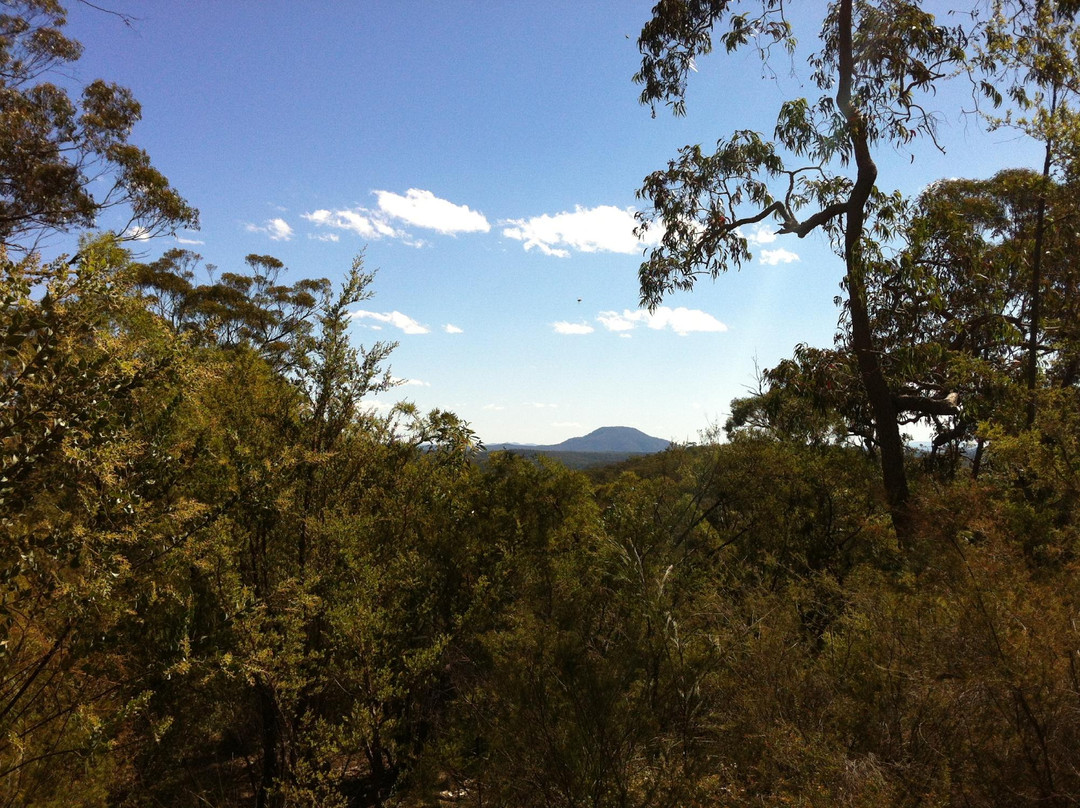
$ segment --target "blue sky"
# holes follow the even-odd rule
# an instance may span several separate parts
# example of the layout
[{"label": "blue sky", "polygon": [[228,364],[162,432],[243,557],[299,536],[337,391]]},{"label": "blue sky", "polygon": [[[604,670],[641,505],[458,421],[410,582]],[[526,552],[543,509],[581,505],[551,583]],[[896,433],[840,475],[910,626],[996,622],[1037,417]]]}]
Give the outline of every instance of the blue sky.
[{"label": "blue sky", "polygon": [[[636,38],[652,2],[338,2],[114,0],[108,7],[134,14],[133,24],[78,4],[71,9],[69,32],[87,47],[71,78],[84,82],[100,77],[126,85],[143,104],[144,119],[132,138],[201,213],[201,230],[137,244],[148,259],[179,243],[224,270],[241,268],[246,253],[274,254],[289,266],[288,280],[311,276],[340,278],[360,251],[377,274],[374,298],[358,308],[353,327],[356,341],[398,340],[390,365],[403,384],[373,407],[400,398],[457,412],[487,442],[553,443],[605,425],[629,425],[659,437],[686,441],[725,419],[730,400],[754,382],[754,367],[774,365],[800,342],[826,346],[833,337],[842,267],[819,236],[772,238],[772,228],[750,231],[753,263],[669,300],[651,315],[638,309],[637,271],[642,249],[630,230],[640,180],[688,143],[709,144],[741,127],[771,132],[780,100],[814,93],[803,53],[792,60],[780,53],[767,74],[754,55],[711,55],[692,78],[685,119],[638,105]],[[942,115],[944,155],[917,143],[910,152],[880,151],[880,187],[914,192],[940,176],[987,176],[1003,166],[1036,163],[1035,147],[1010,132],[984,134],[976,121],[957,114],[966,97],[961,86],[931,100]],[[796,18],[796,33],[810,48],[818,25]]]}]

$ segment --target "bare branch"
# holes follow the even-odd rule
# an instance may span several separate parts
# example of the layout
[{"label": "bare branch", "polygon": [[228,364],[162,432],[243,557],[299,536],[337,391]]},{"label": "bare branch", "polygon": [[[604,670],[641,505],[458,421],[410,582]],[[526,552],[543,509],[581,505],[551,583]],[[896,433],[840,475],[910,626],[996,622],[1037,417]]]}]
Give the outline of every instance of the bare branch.
[{"label": "bare branch", "polygon": [[951,395],[941,399],[918,396],[904,395],[893,396],[893,401],[897,410],[903,412],[912,412],[927,416],[931,415],[948,416],[958,415],[960,410],[956,403],[955,395]]},{"label": "bare branch", "polygon": [[849,202],[831,204],[802,222],[795,219],[784,205],[777,203],[786,225],[779,230],[777,234],[796,234],[799,238],[803,238],[815,229],[833,218],[846,214],[851,208]]}]

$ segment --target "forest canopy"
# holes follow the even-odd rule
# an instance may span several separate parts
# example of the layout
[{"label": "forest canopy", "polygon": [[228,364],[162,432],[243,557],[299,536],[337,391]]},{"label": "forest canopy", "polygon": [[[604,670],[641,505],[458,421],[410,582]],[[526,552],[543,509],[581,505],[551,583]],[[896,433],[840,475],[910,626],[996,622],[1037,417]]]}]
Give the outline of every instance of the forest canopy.
[{"label": "forest canopy", "polygon": [[[241,267],[210,271],[197,253],[173,247],[151,261],[130,251],[132,235],[195,225],[196,213],[128,138],[141,110],[128,90],[94,81],[76,102],[49,79],[81,54],[56,0],[4,1],[0,27],[0,804],[7,806],[671,806],[1067,806],[1080,802],[1080,650],[1080,282],[1077,267],[1076,3],[1000,1],[943,22],[913,1],[840,0],[823,5],[812,80],[820,97],[781,102],[774,133],[721,133],[715,151],[691,144],[643,182],[641,227],[664,233],[640,268],[646,306],[750,260],[745,226],[768,222],[786,239],[824,231],[846,270],[835,344],[798,347],[733,404],[725,433],[582,475],[549,460],[480,453],[480,440],[457,414],[401,404],[379,414],[366,401],[393,388],[392,342],[354,343],[350,313],[375,293],[376,276],[359,255],[338,284],[314,277],[289,282],[281,259],[252,252]],[[642,102],[683,115],[695,61],[750,47],[764,56],[818,33],[793,31],[782,0],[660,0],[640,36]],[[885,189],[876,150],[935,136],[922,104],[943,81],[967,81],[987,112],[986,126],[1014,126],[1041,146],[1042,167],[1013,166],[982,178],[940,178],[911,199]],[[80,236],[74,255],[43,256],[43,238],[62,231]],[[120,233],[92,230],[111,205],[131,214]],[[902,436],[916,422],[930,429],[930,442],[916,451]]]}]

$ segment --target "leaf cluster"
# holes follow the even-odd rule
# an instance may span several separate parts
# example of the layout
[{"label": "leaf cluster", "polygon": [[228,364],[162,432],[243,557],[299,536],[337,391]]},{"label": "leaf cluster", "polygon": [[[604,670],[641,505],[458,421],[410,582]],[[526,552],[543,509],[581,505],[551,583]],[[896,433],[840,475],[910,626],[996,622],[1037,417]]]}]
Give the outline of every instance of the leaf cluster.
[{"label": "leaf cluster", "polygon": [[141,108],[128,89],[97,79],[86,86],[76,102],[64,87],[46,79],[81,57],[82,46],[63,32],[67,14],[56,0],[17,0],[5,3],[0,18],[0,244],[9,249],[31,250],[41,237],[52,232],[93,227],[103,211],[118,206],[129,210],[129,221],[118,230],[129,238],[197,226],[198,215],[151,162],[147,153],[128,141],[132,129],[141,116]]}]

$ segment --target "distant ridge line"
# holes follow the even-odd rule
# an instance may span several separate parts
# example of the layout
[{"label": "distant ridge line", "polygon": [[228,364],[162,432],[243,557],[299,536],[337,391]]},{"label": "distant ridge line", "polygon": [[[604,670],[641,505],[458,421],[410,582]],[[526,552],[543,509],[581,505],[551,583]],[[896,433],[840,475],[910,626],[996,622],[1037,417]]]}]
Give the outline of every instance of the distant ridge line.
[{"label": "distant ridge line", "polygon": [[670,441],[654,437],[632,427],[614,426],[599,428],[583,436],[571,438],[555,445],[531,445],[508,443],[487,446],[488,451],[520,451],[532,453],[555,452],[569,452],[649,454],[664,451],[670,445]]}]

